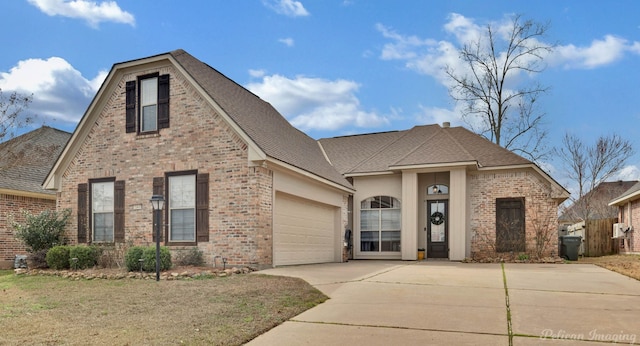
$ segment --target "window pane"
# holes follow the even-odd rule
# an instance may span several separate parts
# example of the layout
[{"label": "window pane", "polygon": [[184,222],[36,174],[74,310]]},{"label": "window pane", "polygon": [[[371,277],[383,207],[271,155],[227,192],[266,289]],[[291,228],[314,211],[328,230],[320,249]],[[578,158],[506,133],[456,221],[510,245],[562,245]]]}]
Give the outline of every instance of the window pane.
[{"label": "window pane", "polygon": [[96,242],[113,242],[113,213],[94,213],[93,226],[93,240]]},{"label": "window pane", "polygon": [[94,213],[99,212],[112,212],[114,204],[114,182],[103,182],[99,183],[92,183],[92,210]]},{"label": "window pane", "polygon": [[171,219],[171,241],[195,241],[195,209],[179,209],[177,210],[172,210],[170,215]]},{"label": "window pane", "polygon": [[141,105],[143,106],[157,104],[157,97],[158,91],[157,87],[158,83],[157,78],[150,78],[141,80]]},{"label": "window pane", "polygon": [[362,210],[361,212],[360,229],[364,231],[374,230],[377,231],[379,230],[379,210]]},{"label": "window pane", "polygon": [[184,176],[175,176],[169,177],[169,200],[170,208],[174,209],[177,208],[195,208],[195,175],[186,175]]},{"label": "window pane", "polygon": [[169,192],[170,224],[170,241],[195,241],[195,210],[196,186],[195,175],[186,175],[182,176],[173,176],[169,177]]},{"label": "window pane", "polygon": [[397,209],[391,209],[387,210],[382,210],[381,218],[382,230],[399,230],[401,227],[401,210]]},{"label": "window pane", "polygon": [[382,231],[382,238],[381,251],[400,251],[400,231]]},{"label": "window pane", "polygon": [[361,251],[375,251],[375,252],[379,251],[379,232],[375,231],[374,232],[370,231],[366,231],[368,232],[362,232],[360,233],[361,237]]},{"label": "window pane", "polygon": [[149,106],[144,106],[142,109],[142,119],[141,132],[153,131],[157,130],[157,105],[151,105]]}]

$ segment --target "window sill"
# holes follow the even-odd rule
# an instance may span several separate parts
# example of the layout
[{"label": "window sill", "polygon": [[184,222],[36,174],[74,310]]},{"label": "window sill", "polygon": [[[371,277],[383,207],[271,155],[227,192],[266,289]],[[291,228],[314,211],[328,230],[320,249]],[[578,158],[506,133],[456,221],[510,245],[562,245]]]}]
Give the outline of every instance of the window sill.
[{"label": "window sill", "polygon": [[160,137],[160,134],[157,132],[154,132],[150,133],[141,133],[136,136],[136,140],[146,139],[149,138],[155,138]]}]

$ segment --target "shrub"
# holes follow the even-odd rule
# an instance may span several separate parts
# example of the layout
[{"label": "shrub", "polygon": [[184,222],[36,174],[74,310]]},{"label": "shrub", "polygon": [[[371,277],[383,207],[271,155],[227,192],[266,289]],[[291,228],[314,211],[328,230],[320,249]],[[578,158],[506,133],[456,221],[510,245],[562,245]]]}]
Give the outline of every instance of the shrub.
[{"label": "shrub", "polygon": [[58,245],[60,246],[55,246],[50,249],[46,254],[46,262],[49,267],[56,270],[69,269],[70,265],[69,260],[70,247],[63,245]]},{"label": "shrub", "polygon": [[41,250],[29,253],[27,260],[28,260],[28,267],[31,268],[47,268],[46,255],[48,251],[49,250]]},{"label": "shrub", "polygon": [[140,246],[133,246],[128,249],[125,257],[125,261],[126,267],[128,271],[140,271],[140,266],[139,260],[143,257],[144,248]]},{"label": "shrub", "polygon": [[87,246],[81,245],[70,247],[69,254],[69,259],[76,258],[78,259],[76,263],[72,263],[71,259],[69,263],[75,267],[72,269],[85,269],[94,267],[96,265],[101,252],[99,248],[93,245]]},{"label": "shrub", "polygon": [[179,252],[177,256],[175,261],[177,265],[184,266],[202,266],[204,263],[203,252],[196,247],[193,247],[188,250],[184,250]]},{"label": "shrub", "polygon": [[35,215],[27,211],[22,211],[26,220],[24,224],[16,222],[11,223],[14,230],[14,234],[17,239],[23,242],[26,247],[28,252],[34,253],[43,250],[47,250],[58,245],[65,245],[66,241],[64,234],[64,230],[71,212],[68,208],[62,212],[50,211],[44,211],[39,214]]},{"label": "shrub", "polygon": [[[140,246],[135,246],[130,248],[125,255],[126,266],[128,271],[138,271],[141,269],[139,259],[143,259],[142,266],[142,271],[151,272],[155,271],[156,255],[156,251],[155,246],[144,247]],[[165,270],[170,269],[172,265],[170,252],[167,247],[163,246],[160,249],[160,269]]]},{"label": "shrub", "polygon": [[[157,269],[155,268],[156,262],[156,251],[155,246],[144,248],[143,257],[143,270],[149,272],[153,272]],[[171,254],[167,247],[162,246],[160,249],[160,270],[167,270],[172,267]]]}]

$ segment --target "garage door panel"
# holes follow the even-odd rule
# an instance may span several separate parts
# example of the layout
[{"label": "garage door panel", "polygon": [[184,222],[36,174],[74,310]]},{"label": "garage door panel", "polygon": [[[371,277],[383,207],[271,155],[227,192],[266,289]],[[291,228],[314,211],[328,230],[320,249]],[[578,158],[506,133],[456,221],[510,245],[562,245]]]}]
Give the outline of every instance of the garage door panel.
[{"label": "garage door panel", "polygon": [[277,194],[274,215],[274,265],[285,265],[332,262],[335,260],[336,242],[335,221],[337,207],[330,206],[287,195]]}]

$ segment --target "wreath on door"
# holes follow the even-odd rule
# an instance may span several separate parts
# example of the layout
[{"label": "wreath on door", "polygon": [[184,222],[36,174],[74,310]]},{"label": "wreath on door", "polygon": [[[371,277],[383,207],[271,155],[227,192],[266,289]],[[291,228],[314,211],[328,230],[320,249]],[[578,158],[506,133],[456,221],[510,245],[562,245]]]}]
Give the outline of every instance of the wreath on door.
[{"label": "wreath on door", "polygon": [[435,225],[439,225],[443,223],[444,221],[444,217],[443,213],[437,211],[433,213],[432,213],[430,217],[430,222]]}]

